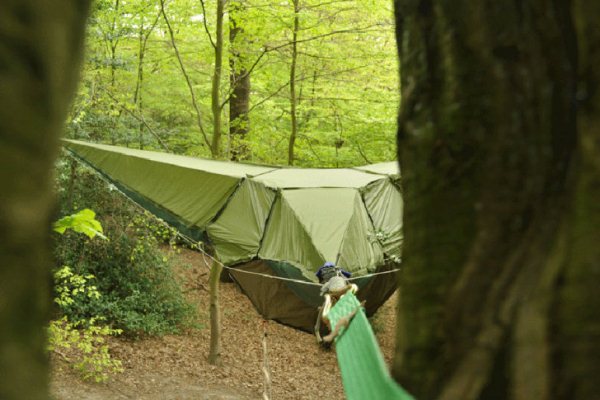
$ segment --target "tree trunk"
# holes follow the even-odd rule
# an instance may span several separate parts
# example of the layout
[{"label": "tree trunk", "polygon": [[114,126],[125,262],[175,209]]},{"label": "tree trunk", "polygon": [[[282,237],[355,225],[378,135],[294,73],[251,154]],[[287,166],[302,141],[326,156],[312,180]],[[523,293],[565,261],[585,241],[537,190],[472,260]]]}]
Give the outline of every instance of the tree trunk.
[{"label": "tree trunk", "polygon": [[296,71],[298,54],[297,49],[297,38],[299,30],[299,0],[292,0],[294,9],[294,19],[292,37],[292,56],[290,72],[290,103],[291,125],[291,131],[288,146],[288,165],[294,165],[294,149],[297,136],[298,127],[297,116],[297,105],[296,82]]},{"label": "tree trunk", "polygon": [[[110,52],[110,89],[112,93],[116,93],[116,55],[121,33],[117,28],[117,21],[119,14],[120,0],[115,0],[114,6],[114,13],[113,18],[109,32],[108,45]],[[116,118],[112,119],[111,136],[111,144],[116,146],[118,141],[117,134],[117,127],[122,111],[119,110]],[[111,110],[110,114],[112,117],[116,107],[115,103],[111,103],[110,110]],[[128,140],[126,137],[126,143],[128,146]]]},{"label": "tree trunk", "polygon": [[[146,42],[148,36],[144,36],[144,17],[143,13],[140,13],[140,25],[138,31],[138,63],[136,87],[135,89],[133,103],[137,105],[137,111],[140,116],[143,116],[143,101],[144,61]],[[141,119],[138,123],[138,148],[144,150],[144,125]]]},{"label": "tree trunk", "polygon": [[402,105],[399,116],[398,154],[402,170],[405,200],[404,219],[405,236],[396,355],[392,374],[419,399],[598,399],[600,384],[595,375],[600,367],[600,297],[593,294],[600,275],[600,252],[596,242],[600,236],[600,147],[600,124],[598,120],[598,53],[600,37],[592,16],[599,15],[600,5],[590,0],[577,2],[573,9],[568,2],[533,0],[518,2],[499,1],[490,3],[461,0],[448,3],[425,0],[410,2],[396,0],[397,35],[401,65]]},{"label": "tree trunk", "polygon": [[211,103],[213,118],[213,132],[211,148],[211,153],[213,158],[218,157],[220,153],[221,133],[221,103],[220,88],[222,68],[223,50],[223,22],[224,16],[225,0],[217,0],[216,44],[214,49],[215,59],[215,65],[213,73],[211,97]]},{"label": "tree trunk", "polygon": [[110,86],[114,93],[114,91],[116,80],[116,52],[120,38],[120,32],[117,32],[117,21],[119,14],[120,0],[115,0],[114,7],[114,14],[109,33],[110,36],[108,37],[110,53],[111,69],[110,67],[111,75]]},{"label": "tree trunk", "polygon": [[[186,85],[190,94],[191,102],[195,112],[197,125],[203,140],[214,157],[212,145],[204,129],[204,126],[202,122],[202,115],[197,101],[192,82],[188,74],[184,64],[176,42],[174,32],[165,9],[165,0],[160,0],[160,10],[168,30],[170,41],[172,46],[181,71],[186,83]],[[157,139],[161,140],[157,136]]]},{"label": "tree trunk", "polygon": [[0,3],[0,113],[0,181],[3,190],[0,199],[0,399],[48,399],[48,359],[45,347],[45,328],[49,319],[50,291],[50,224],[54,205],[52,171],[59,144],[58,139],[75,87],[82,47],[83,30],[89,2],[57,2],[49,0],[5,0]]},{"label": "tree trunk", "polygon": [[157,14],[153,22],[149,27],[145,27],[145,20],[143,10],[140,14],[140,25],[138,31],[138,64],[136,85],[133,97],[133,103],[137,105],[137,111],[139,116],[138,125],[138,140],[140,149],[144,149],[144,134],[145,128],[143,116],[144,109],[143,96],[144,72],[144,61],[148,39],[157,25],[161,15],[162,15],[162,11]]},{"label": "tree trunk", "polygon": [[244,12],[244,7],[242,3],[231,4],[230,11],[230,27],[229,36],[231,48],[230,67],[230,78],[231,94],[229,102],[229,107],[230,111],[229,116],[230,150],[230,157],[231,161],[246,160],[249,156],[248,148],[244,141],[245,137],[249,130],[249,115],[248,117],[250,98],[250,75],[245,66],[245,58],[241,49],[247,42],[239,36],[244,32],[234,17]]},{"label": "tree trunk", "polygon": [[209,278],[210,302],[209,308],[210,312],[210,322],[211,330],[209,356],[209,363],[213,365],[221,365],[221,317],[219,299],[219,279],[223,269],[221,264],[213,260]]},{"label": "tree trunk", "polygon": [[600,249],[598,245],[600,236],[600,68],[600,26],[597,19],[600,14],[600,3],[593,0],[575,0],[573,4],[573,18],[577,43],[578,57],[577,107],[578,173],[569,211],[569,220],[564,233],[565,243],[559,289],[554,304],[556,308],[556,350],[554,354],[559,373],[556,388],[561,398],[588,399],[600,398],[600,383],[597,378],[600,367],[600,297],[597,293],[600,276]]}]

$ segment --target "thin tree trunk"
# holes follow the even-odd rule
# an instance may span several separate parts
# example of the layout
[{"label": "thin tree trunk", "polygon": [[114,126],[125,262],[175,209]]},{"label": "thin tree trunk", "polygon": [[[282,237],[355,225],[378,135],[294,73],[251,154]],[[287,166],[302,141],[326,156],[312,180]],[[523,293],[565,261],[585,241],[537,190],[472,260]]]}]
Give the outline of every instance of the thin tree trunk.
[{"label": "thin tree trunk", "polygon": [[[139,17],[141,18],[138,34],[139,47],[138,48],[138,69],[135,93],[134,94],[134,104],[137,104],[138,112],[139,115],[143,115],[143,81],[144,77],[143,72],[144,72],[143,65],[145,53],[145,45],[146,43],[144,33],[144,17],[142,12]],[[144,149],[144,125],[140,120],[138,123],[138,143],[140,149]]]},{"label": "thin tree trunk", "polygon": [[162,12],[159,12],[156,16],[151,26],[145,31],[144,21],[145,19],[142,11],[140,14],[140,24],[138,32],[138,65],[136,85],[133,98],[133,103],[137,104],[138,112],[140,119],[138,122],[138,134],[139,148],[144,149],[144,129],[145,125],[142,119],[143,113],[143,97],[144,67],[143,69],[147,42],[150,36],[157,24]]},{"label": "thin tree trunk", "polygon": [[292,36],[292,55],[290,73],[290,103],[291,125],[291,131],[288,146],[288,165],[294,165],[294,149],[298,131],[297,112],[296,74],[297,60],[298,55],[297,48],[297,38],[299,30],[299,0],[292,0],[294,9],[294,20]]},{"label": "thin tree trunk", "polygon": [[213,73],[211,96],[211,105],[213,117],[213,132],[211,148],[212,157],[215,158],[219,156],[220,152],[221,137],[222,135],[221,131],[222,127],[221,120],[221,111],[220,88],[222,68],[223,50],[223,27],[225,0],[217,0],[216,44],[214,49],[215,53],[215,65]]},{"label": "thin tree trunk", "polygon": [[67,196],[66,203],[69,210],[74,210],[73,203],[73,197],[75,189],[75,184],[77,180],[77,161],[73,158],[69,158],[69,171],[70,169],[69,181],[67,189]]},{"label": "thin tree trunk", "polygon": [[210,301],[210,320],[211,334],[210,338],[209,363],[213,365],[221,365],[221,317],[219,299],[219,279],[223,269],[220,263],[214,260],[213,259],[209,279]]},{"label": "thin tree trunk", "polygon": [[8,400],[27,399],[48,399],[48,356],[45,348],[46,342],[45,328],[48,322],[51,301],[50,292],[50,223],[53,218],[54,203],[52,171],[59,144],[59,137],[75,87],[83,45],[84,27],[89,5],[87,1],[71,2],[57,2],[49,0],[5,0],[0,3],[0,92],[0,182],[2,189],[0,200],[0,398]]},{"label": "thin tree trunk", "polygon": [[110,54],[111,60],[111,70],[110,68],[111,76],[110,84],[112,89],[114,89],[116,76],[116,51],[118,44],[119,40],[119,36],[116,32],[117,28],[117,21],[120,4],[120,0],[115,0],[114,7],[114,13],[113,19],[111,25],[109,43]]},{"label": "thin tree trunk", "polygon": [[[600,7],[592,1],[576,2],[582,11],[574,16],[568,2],[538,1],[475,3],[464,0],[450,3],[427,1],[412,3],[396,1],[397,32],[401,62],[402,104],[399,119],[398,142],[405,197],[403,270],[394,376],[420,399],[597,399],[600,387],[595,375],[600,366],[600,300],[593,287],[600,277],[600,247],[592,243],[600,236],[600,212],[597,200],[600,191],[598,97],[597,51],[600,37],[592,22]],[[588,109],[575,105],[583,87]],[[577,42],[585,59],[577,57]],[[584,69],[589,75],[581,80]]]},{"label": "thin tree trunk", "polygon": [[161,13],[166,24],[170,39],[172,45],[181,71],[184,77],[191,99],[192,105],[196,115],[196,123],[204,141],[204,142],[212,153],[212,147],[204,129],[204,126],[202,122],[202,116],[197,102],[196,97],[191,80],[184,65],[176,43],[174,33],[166,13],[164,0],[160,0]]},{"label": "thin tree trunk", "polygon": [[[110,89],[112,93],[116,92],[115,88],[116,82],[116,54],[120,36],[117,32],[117,21],[120,4],[120,0],[115,0],[114,5],[114,16],[111,24],[109,41],[110,59]],[[111,136],[111,145],[117,145],[117,132],[116,132],[118,121],[123,111],[119,111],[117,117],[112,121]],[[115,107],[114,104],[111,104],[111,114]],[[128,145],[128,140],[126,140],[126,144]]]},{"label": "thin tree trunk", "polygon": [[240,3],[233,8],[231,6],[229,12],[230,18],[230,31],[229,36],[231,49],[230,64],[230,78],[231,94],[229,102],[229,118],[230,122],[229,126],[230,142],[230,159],[234,161],[243,160],[247,159],[249,155],[248,147],[244,142],[245,137],[249,130],[249,119],[248,115],[249,111],[250,93],[250,75],[245,66],[245,58],[240,48],[246,44],[246,40],[240,39],[243,30],[236,21],[235,16],[244,12],[244,5]]}]

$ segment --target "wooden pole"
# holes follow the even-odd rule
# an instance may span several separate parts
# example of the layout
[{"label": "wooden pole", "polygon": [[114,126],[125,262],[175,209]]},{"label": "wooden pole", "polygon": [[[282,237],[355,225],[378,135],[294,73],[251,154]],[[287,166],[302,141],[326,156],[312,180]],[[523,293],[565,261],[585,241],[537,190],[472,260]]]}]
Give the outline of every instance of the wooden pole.
[{"label": "wooden pole", "polygon": [[219,280],[223,267],[218,261],[213,259],[209,278],[210,292],[210,324],[211,328],[210,345],[209,357],[208,360],[211,365],[221,365],[221,319],[219,301]]}]

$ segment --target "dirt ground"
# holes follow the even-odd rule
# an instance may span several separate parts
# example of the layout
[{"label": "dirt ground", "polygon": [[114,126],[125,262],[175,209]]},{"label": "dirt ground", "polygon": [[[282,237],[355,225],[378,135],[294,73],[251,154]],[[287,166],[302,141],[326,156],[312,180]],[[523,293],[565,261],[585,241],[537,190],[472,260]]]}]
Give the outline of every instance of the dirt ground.
[{"label": "dirt ground", "polygon": [[[271,321],[264,321],[234,283],[221,283],[221,299],[223,322],[222,354],[223,364],[220,368],[209,365],[207,359],[210,332],[208,326],[208,269],[201,253],[183,249],[173,257],[173,264],[190,299],[199,308],[200,322],[207,328],[194,330],[182,334],[133,341],[119,338],[111,340],[111,354],[123,362],[124,372],[113,376],[108,382],[100,384],[83,382],[69,366],[57,357],[52,357],[51,391],[56,400],[145,399],[155,400],[220,399],[261,399],[263,391],[263,335],[267,331],[268,364],[270,368],[272,399],[345,399],[334,350],[325,351],[316,344],[314,336]],[[394,294],[371,321],[388,366],[393,355],[396,295]]]}]

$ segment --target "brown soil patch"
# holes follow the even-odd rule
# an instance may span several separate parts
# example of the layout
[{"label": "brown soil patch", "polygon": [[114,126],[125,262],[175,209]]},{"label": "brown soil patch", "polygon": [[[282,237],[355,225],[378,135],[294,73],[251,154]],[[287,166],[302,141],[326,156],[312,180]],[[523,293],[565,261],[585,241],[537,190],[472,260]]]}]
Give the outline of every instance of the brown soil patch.
[{"label": "brown soil patch", "polygon": [[[104,399],[261,399],[263,389],[263,352],[262,341],[265,329],[267,333],[268,358],[272,380],[271,390],[273,399],[343,399],[344,395],[335,352],[322,350],[311,335],[271,321],[264,321],[234,283],[221,283],[221,301],[223,320],[223,366],[215,367],[208,364],[207,359],[210,332],[208,326],[208,269],[200,253],[183,249],[180,254],[173,255],[173,264],[191,301],[199,307],[200,321],[206,328],[175,335],[132,341],[118,338],[111,341],[111,354],[122,361],[125,371],[112,377],[109,382],[101,384],[83,382],[63,361],[54,358],[51,391],[57,400]],[[388,366],[393,356],[396,294],[378,312],[372,323]]]}]

